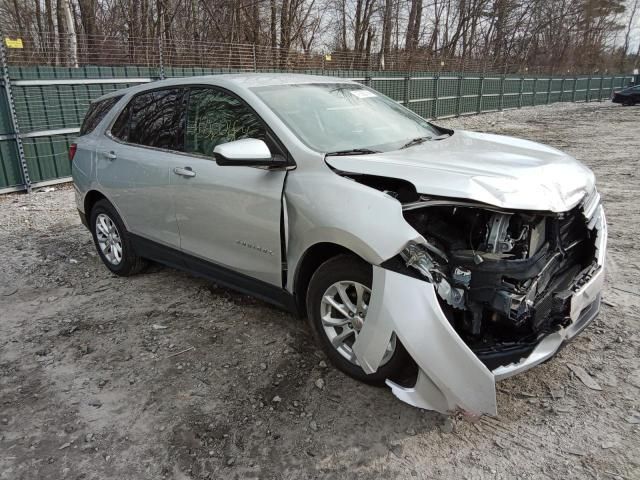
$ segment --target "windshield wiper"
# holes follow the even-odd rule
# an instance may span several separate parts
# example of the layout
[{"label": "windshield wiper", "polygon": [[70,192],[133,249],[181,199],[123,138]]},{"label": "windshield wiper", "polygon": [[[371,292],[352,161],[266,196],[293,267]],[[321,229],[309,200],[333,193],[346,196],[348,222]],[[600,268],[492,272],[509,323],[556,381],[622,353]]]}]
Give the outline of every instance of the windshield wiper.
[{"label": "windshield wiper", "polygon": [[424,142],[432,139],[432,137],[430,136],[426,136],[422,137],[414,138],[403,145],[400,149],[405,149],[412,146],[418,145],[424,143]]},{"label": "windshield wiper", "polygon": [[400,149],[404,149],[413,146],[421,144],[425,142],[425,141],[436,140],[441,140],[449,137],[450,135],[449,133],[445,133],[434,137],[430,136],[426,136],[415,138],[411,140],[402,146]]},{"label": "windshield wiper", "polygon": [[380,151],[373,150],[365,148],[356,148],[354,149],[350,149],[332,152],[327,153],[326,156],[337,156],[352,155],[356,155],[371,154],[380,153]]}]

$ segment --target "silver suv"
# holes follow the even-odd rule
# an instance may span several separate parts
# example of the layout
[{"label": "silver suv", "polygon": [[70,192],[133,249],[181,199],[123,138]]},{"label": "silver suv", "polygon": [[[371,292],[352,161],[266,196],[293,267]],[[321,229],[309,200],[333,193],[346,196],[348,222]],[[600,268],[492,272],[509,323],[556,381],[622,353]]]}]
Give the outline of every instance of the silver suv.
[{"label": "silver suv", "polygon": [[595,318],[599,310],[606,244],[606,223],[592,172],[568,155],[547,146],[508,137],[451,130],[435,126],[394,101],[365,86],[338,78],[277,74],[209,76],[156,82],[105,95],[91,104],[76,144],[71,147],[77,204],[81,218],[92,233],[98,253],[109,270],[124,277],[139,272],[149,259],[201,275],[306,317],[320,346],[337,368],[364,382],[389,385],[396,397],[412,405],[443,412],[458,409],[474,413],[496,414],[495,382],[544,362]]}]

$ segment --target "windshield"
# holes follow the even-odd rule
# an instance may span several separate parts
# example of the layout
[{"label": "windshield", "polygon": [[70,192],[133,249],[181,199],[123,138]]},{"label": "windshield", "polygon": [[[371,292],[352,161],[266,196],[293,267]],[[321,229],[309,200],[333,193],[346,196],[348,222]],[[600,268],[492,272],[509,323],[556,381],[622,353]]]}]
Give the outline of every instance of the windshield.
[{"label": "windshield", "polygon": [[398,149],[414,139],[439,136],[439,132],[425,120],[402,107],[392,100],[365,87],[354,84],[306,84],[280,85],[253,88],[254,93],[307,145],[313,149],[325,153],[360,149],[364,151],[386,151]]}]

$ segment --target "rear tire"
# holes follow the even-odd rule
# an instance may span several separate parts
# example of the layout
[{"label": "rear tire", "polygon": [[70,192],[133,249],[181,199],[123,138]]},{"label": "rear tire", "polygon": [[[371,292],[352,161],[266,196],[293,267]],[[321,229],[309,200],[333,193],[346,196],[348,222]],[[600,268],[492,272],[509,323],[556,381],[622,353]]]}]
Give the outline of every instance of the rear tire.
[{"label": "rear tire", "polygon": [[[366,320],[366,310],[372,282],[372,266],[352,255],[339,255],[328,260],[319,267],[311,278],[306,299],[308,318],[312,331],[318,343],[330,360],[339,370],[360,381],[375,385],[382,385],[387,378],[395,379],[404,373],[409,359],[408,354],[398,339],[393,336],[381,365],[375,373],[368,374],[358,365],[348,342],[354,343],[358,331]],[[346,301],[341,301],[343,295],[349,296]],[[346,335],[345,340],[340,340]],[[341,311],[349,315],[341,314]]]},{"label": "rear tire", "polygon": [[105,266],[112,272],[120,276],[129,276],[138,273],[147,265],[146,261],[137,255],[131,243],[130,236],[113,205],[104,198],[95,203],[90,212],[89,224],[96,249]]}]

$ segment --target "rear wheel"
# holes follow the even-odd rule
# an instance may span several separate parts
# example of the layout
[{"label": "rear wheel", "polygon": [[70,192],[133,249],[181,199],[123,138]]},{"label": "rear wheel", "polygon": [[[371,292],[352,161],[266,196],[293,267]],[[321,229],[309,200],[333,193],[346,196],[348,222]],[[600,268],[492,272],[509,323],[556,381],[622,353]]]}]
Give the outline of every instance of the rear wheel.
[{"label": "rear wheel", "polygon": [[358,363],[352,348],[365,322],[371,294],[372,276],[371,266],[357,257],[348,255],[341,255],[330,259],[321,265],[311,278],[307,296],[307,311],[312,330],[319,344],[331,361],[337,368],[356,379],[371,384],[383,384],[387,378],[395,378],[402,373],[407,362],[408,355],[394,334],[390,340],[378,370],[372,374],[365,373]]},{"label": "rear wheel", "polygon": [[90,227],[96,248],[100,257],[109,270],[120,276],[128,276],[140,272],[146,265],[146,261],[138,256],[132,247],[129,235],[121,219],[113,206],[106,199],[97,202],[90,211]]}]

